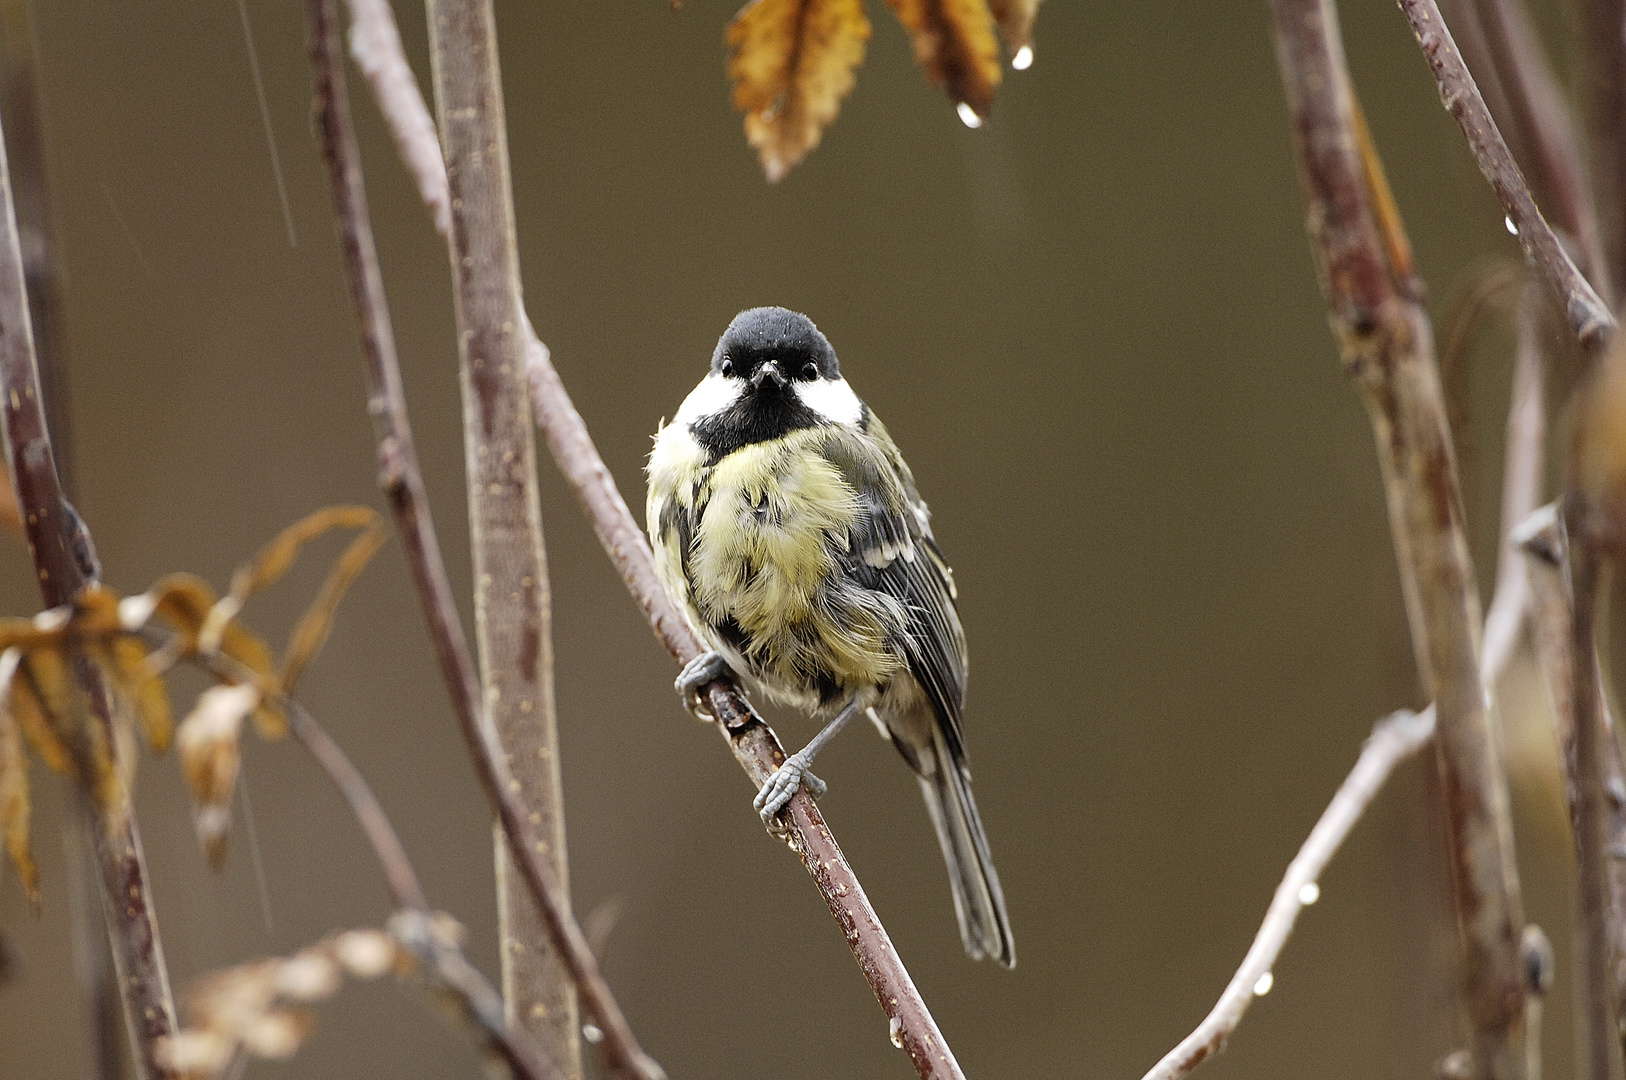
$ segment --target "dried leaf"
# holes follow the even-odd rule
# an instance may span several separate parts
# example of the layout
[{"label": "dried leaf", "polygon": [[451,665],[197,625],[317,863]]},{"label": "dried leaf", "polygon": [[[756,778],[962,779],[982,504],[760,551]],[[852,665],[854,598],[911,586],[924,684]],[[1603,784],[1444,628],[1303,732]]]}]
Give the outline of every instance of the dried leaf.
[{"label": "dried leaf", "polygon": [[[0,708],[0,832],[3,832],[8,856],[29,899],[37,908],[40,902],[38,871],[31,854],[29,831],[31,808],[27,758],[23,749],[23,739],[18,725],[10,710]],[[12,648],[0,656],[0,687],[13,681],[21,659],[21,653]]]},{"label": "dried leaf", "polygon": [[198,637],[218,599],[213,587],[197,576],[187,573],[176,573],[165,576],[143,595],[130,598],[121,603],[121,614],[126,629],[133,631],[142,627],[154,616],[161,618],[176,631],[186,649],[195,649]]},{"label": "dried leaf", "polygon": [[205,651],[209,651],[221,628],[234,619],[248,598],[281,578],[287,571],[305,544],[336,528],[366,529],[378,518],[375,511],[365,506],[335,506],[316,511],[287,528],[258,552],[252,560],[234,573],[229,592],[210,613],[203,634]]},{"label": "dried leaf", "polygon": [[350,585],[382,546],[388,534],[384,522],[375,518],[360,535],[355,538],[342,554],[330,572],[315,600],[291,632],[285,654],[279,683],[284,693],[291,695],[304,668],[326,641],[338,606]]},{"label": "dried leaf", "polygon": [[960,116],[973,127],[989,115],[1002,73],[992,17],[986,0],[887,0],[912,38],[916,58],[934,84],[943,88],[956,103],[964,106]]},{"label": "dried leaf", "polygon": [[1030,66],[1033,55],[1032,46],[1032,30],[1040,0],[989,0],[990,11],[997,23],[1007,49],[1016,57],[1012,65],[1020,70]]},{"label": "dried leaf", "polygon": [[149,651],[140,640],[126,635],[114,638],[106,653],[104,664],[111,676],[113,683],[132,711],[148,744],[154,751],[161,752],[167,749],[173,736],[173,719],[167,690],[162,679],[155,675],[148,661]]},{"label": "dried leaf", "polygon": [[284,1060],[298,1050],[313,1029],[313,1017],[307,1010],[288,1007],[326,999],[338,989],[344,973],[367,980],[405,967],[404,951],[390,934],[366,928],[334,934],[288,958],[261,959],[211,975],[187,993],[187,1008],[192,1020],[187,1028],[159,1042],[160,1064],[193,1078],[218,1076],[241,1050],[255,1057]]},{"label": "dried leaf", "polygon": [[22,519],[20,507],[9,469],[0,470],[0,527],[20,538],[25,538],[26,534]]},{"label": "dried leaf", "polygon": [[77,770],[70,750],[53,720],[46,711],[26,667],[22,667],[12,677],[5,701],[20,728],[37,755],[55,772],[73,776]]},{"label": "dried leaf", "polygon": [[726,41],[731,51],[728,67],[735,107],[745,114],[744,128],[750,144],[757,149],[769,181],[777,181],[819,143],[823,130],[838,114],[840,103],[854,85],[854,70],[862,62],[871,27],[860,0],[752,0],[727,28]]},{"label": "dried leaf", "polygon": [[234,686],[216,686],[203,691],[191,713],[182,722],[176,732],[176,743],[184,775],[194,801],[194,823],[202,849],[210,864],[217,869],[222,865],[231,822],[231,803],[240,769],[240,737],[242,723],[260,703],[260,689],[248,683]]}]

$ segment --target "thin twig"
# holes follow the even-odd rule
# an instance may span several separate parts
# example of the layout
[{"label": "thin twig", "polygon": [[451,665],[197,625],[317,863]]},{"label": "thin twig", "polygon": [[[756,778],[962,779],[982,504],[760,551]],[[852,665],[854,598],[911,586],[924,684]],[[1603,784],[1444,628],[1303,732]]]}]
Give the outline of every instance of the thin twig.
[{"label": "thin twig", "polygon": [[1397,766],[1425,746],[1434,737],[1435,709],[1431,706],[1420,713],[1400,711],[1377,722],[1356,763],[1287,868],[1248,952],[1214,1007],[1197,1028],[1145,1074],[1144,1080],[1175,1080],[1186,1075],[1223,1046],[1260,990],[1261,980],[1271,972],[1292,931],[1300,911],[1318,895],[1318,878]]},{"label": "thin twig", "polygon": [[1581,267],[1603,297],[1612,296],[1610,268],[1604,256],[1591,188],[1569,104],[1547,60],[1523,0],[1470,0],[1461,6],[1467,15],[1481,15],[1490,66],[1499,77],[1507,107],[1499,114],[1493,107],[1492,116],[1515,149],[1524,175],[1530,180],[1539,205],[1548,206],[1557,225],[1568,232],[1580,247]]},{"label": "thin twig", "polygon": [[[1394,768],[1434,736],[1435,709],[1431,706],[1420,714],[1396,713],[1379,722],[1356,763],[1287,870],[1246,957],[1214,1007],[1197,1028],[1146,1074],[1145,1080],[1178,1080],[1225,1046],[1255,996],[1260,978],[1271,972],[1304,905],[1306,886],[1313,885]],[[1528,516],[1539,496],[1544,433],[1542,353],[1522,319],[1509,416],[1503,495],[1503,544],[1495,592],[1487,615],[1482,682],[1490,693],[1511,658],[1531,602],[1530,577],[1524,554],[1511,534]],[[1539,1017],[1539,999],[1536,1005],[1526,1014]],[[1527,926],[1526,939],[1540,931]]]},{"label": "thin twig", "polygon": [[[1523,1073],[1519,1044],[1524,998],[1519,946],[1523,924],[1504,776],[1496,754],[1479,657],[1481,613],[1463,525],[1460,497],[1428,322],[1415,281],[1392,281],[1374,221],[1356,133],[1349,76],[1331,0],[1272,0],[1273,26],[1310,213],[1311,241],[1344,363],[1361,392],[1374,428],[1420,684],[1439,712],[1436,760],[1442,781],[1459,938],[1464,954],[1463,1005],[1471,1023],[1471,1074],[1500,1080]],[[1425,49],[1438,56],[1442,29],[1423,36]]]},{"label": "thin twig", "polygon": [[312,66],[317,85],[319,134],[330,166],[336,209],[366,358],[370,389],[369,404],[379,442],[382,486],[390,502],[457,719],[483,788],[518,858],[522,877],[549,917],[548,930],[579,991],[583,1008],[605,1037],[601,1045],[607,1062],[615,1072],[648,1077],[661,1077],[660,1069],[640,1048],[600,972],[595,957],[569,909],[550,861],[539,856],[540,837],[514,793],[514,780],[481,704],[479,684],[436,536],[411,431],[387,305],[366,206],[365,190],[338,48],[337,24],[331,0],[312,0]]},{"label": "thin twig", "polygon": [[1541,213],[1454,42],[1434,0],[1398,0],[1438,84],[1443,103],[1462,128],[1472,154],[1514,226],[1527,259],[1544,276],[1556,294],[1575,337],[1589,350],[1599,349],[1614,329],[1615,318],[1566,252]]},{"label": "thin twig", "polygon": [[[46,608],[66,604],[94,573],[94,555],[88,530],[64,501],[42,403],[7,157],[0,154],[0,340],[0,405],[3,409],[6,457],[25,520],[28,541]],[[94,808],[93,844],[101,880],[104,911],[137,1071],[142,1078],[172,1076],[155,1058],[156,1041],[175,1030],[175,1012],[139,836],[127,791],[99,802]],[[89,714],[85,732],[113,754],[116,699],[99,668],[77,655],[73,668]],[[88,747],[82,746],[81,776],[94,776]],[[82,785],[81,798],[97,799]]]}]

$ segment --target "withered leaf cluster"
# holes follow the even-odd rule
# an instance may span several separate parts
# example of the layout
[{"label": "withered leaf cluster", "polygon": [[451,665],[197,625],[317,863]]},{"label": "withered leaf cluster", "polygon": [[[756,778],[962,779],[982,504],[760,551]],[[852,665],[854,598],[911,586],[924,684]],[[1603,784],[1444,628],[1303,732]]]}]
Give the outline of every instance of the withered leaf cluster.
[{"label": "withered leaf cluster", "polygon": [[[746,138],[757,150],[769,181],[777,181],[815,147],[852,87],[872,29],[862,0],[751,0],[734,19],[726,31],[734,106],[744,113]],[[1017,67],[1026,67],[1032,56],[1032,26],[1040,0],[887,0],[912,39],[915,54],[930,80],[949,94],[967,123],[975,126],[989,115],[1002,74],[996,25]]]},{"label": "withered leaf cluster", "polygon": [[[336,507],[316,512],[282,533],[236,574],[225,597],[197,576],[181,573],[166,576],[144,593],[122,598],[98,583],[86,587],[67,605],[30,618],[0,618],[0,826],[8,856],[31,900],[39,903],[38,874],[29,846],[30,792],[28,749],[54,771],[75,777],[88,787],[104,814],[128,814],[139,739],[159,753],[175,742],[193,799],[197,832],[206,856],[218,867],[224,856],[240,762],[239,736],[243,722],[251,718],[263,738],[278,738],[288,730],[283,705],[302,671],[324,642],[341,597],[387,535],[375,511],[365,507]],[[237,621],[246,600],[284,575],[305,543],[336,527],[360,530],[333,567],[315,600],[296,625],[279,661],[268,644]],[[182,659],[199,663],[217,679],[177,728],[164,677]],[[115,698],[99,711],[86,699],[74,669],[84,663],[103,671]]]},{"label": "withered leaf cluster", "polygon": [[187,1010],[192,1022],[184,1029],[164,1039],[158,1051],[163,1066],[188,1077],[213,1077],[225,1072],[239,1054],[278,1061],[292,1056],[310,1035],[314,1020],[307,1006],[331,997],[339,988],[345,975],[358,979],[373,979],[390,972],[405,974],[415,961],[390,933],[374,929],[358,929],[334,934],[288,957],[264,958],[216,973],[201,981],[187,996]]}]

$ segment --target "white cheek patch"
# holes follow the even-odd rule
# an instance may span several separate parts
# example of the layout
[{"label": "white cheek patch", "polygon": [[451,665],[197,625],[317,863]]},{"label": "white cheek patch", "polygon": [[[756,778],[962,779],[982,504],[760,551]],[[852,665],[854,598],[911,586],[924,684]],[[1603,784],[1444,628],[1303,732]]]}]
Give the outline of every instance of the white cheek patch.
[{"label": "white cheek patch", "polygon": [[798,382],[793,383],[795,392],[804,404],[827,421],[854,426],[859,424],[863,416],[863,406],[844,378],[830,380],[821,378],[810,382]]},{"label": "white cheek patch", "polygon": [[680,425],[684,428],[726,409],[738,400],[744,389],[744,383],[742,379],[725,377],[713,371],[703,379],[683,402],[673,420],[673,425]]}]

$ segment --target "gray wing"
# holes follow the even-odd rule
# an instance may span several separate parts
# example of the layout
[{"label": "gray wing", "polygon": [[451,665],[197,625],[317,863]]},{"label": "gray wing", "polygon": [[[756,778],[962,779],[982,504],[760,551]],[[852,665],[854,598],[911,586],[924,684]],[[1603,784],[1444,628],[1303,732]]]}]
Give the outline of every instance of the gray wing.
[{"label": "gray wing", "polygon": [[833,440],[830,455],[857,494],[861,514],[849,532],[846,568],[851,578],[863,586],[891,595],[903,605],[908,620],[900,643],[910,670],[926,694],[956,762],[965,762],[962,721],[968,662],[965,638],[957,611],[952,571],[931,536],[928,511],[917,491],[911,474],[880,422],[870,417],[868,430],[861,435]]}]

